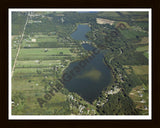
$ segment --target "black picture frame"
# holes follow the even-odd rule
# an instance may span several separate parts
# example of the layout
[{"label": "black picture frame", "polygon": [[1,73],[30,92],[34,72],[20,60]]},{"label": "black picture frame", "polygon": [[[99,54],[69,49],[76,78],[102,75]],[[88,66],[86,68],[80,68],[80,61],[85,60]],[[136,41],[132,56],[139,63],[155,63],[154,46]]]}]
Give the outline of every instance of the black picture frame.
[{"label": "black picture frame", "polygon": [[[36,128],[66,127],[86,127],[90,128],[99,127],[107,127],[111,128],[124,127],[128,128],[129,127],[134,127],[155,128],[160,126],[160,109],[159,111],[160,105],[160,94],[159,89],[160,91],[159,73],[158,75],[160,69],[158,63],[159,58],[158,49],[159,43],[159,38],[158,34],[160,25],[159,26],[160,20],[160,3],[156,0],[134,0],[130,1],[124,0],[70,0],[44,0],[46,1],[38,0],[8,0],[1,2],[0,14],[1,16],[1,43],[0,41],[1,60],[0,64],[1,70],[1,81],[0,88],[1,100],[0,108],[1,106],[0,113],[0,118],[1,124],[5,128],[18,128],[22,127],[26,128],[31,127]],[[10,8],[151,8],[152,10],[152,120],[8,120],[8,9]]]}]

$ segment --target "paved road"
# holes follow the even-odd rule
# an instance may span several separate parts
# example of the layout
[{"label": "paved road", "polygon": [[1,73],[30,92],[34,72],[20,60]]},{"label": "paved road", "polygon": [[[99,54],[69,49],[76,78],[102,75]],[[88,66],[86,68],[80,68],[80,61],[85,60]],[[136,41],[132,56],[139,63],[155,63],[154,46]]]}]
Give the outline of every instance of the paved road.
[{"label": "paved road", "polygon": [[17,60],[20,50],[22,42],[24,35],[27,23],[28,23],[28,20],[29,16],[27,16],[26,22],[24,26],[23,32],[22,33],[21,38],[19,42],[18,50],[15,58],[14,64],[12,69],[11,76],[12,77],[15,70],[15,68]]}]

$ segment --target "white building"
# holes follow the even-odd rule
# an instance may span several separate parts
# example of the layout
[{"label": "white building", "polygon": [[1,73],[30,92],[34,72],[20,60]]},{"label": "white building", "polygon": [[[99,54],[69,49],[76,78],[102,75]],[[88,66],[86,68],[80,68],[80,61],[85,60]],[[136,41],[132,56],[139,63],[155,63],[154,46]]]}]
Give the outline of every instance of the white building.
[{"label": "white building", "polygon": [[32,39],[32,42],[36,42],[36,39]]}]

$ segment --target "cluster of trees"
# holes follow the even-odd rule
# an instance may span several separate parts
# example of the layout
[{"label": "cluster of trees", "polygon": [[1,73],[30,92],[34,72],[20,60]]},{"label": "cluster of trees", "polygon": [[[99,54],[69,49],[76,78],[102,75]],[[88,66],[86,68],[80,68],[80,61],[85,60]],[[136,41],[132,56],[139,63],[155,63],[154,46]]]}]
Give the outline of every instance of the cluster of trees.
[{"label": "cluster of trees", "polygon": [[148,59],[141,53],[136,52],[132,52],[132,50],[129,51],[131,52],[126,52],[125,50],[127,49],[123,50],[124,52],[121,56],[121,58],[117,57],[114,59],[123,65],[147,65],[148,63]]},{"label": "cluster of trees", "polygon": [[24,26],[25,23],[27,18],[27,13],[17,12],[12,12],[12,35],[20,35],[22,33]]},{"label": "cluster of trees", "polygon": [[46,35],[51,32],[55,32],[58,35],[64,36],[65,34],[65,36],[73,30],[73,25],[68,24],[66,25],[65,25],[60,22],[58,17],[57,16],[53,17],[52,17],[51,21],[46,15],[45,18],[39,17],[35,20],[41,21],[41,23],[30,23],[27,25],[26,32],[28,34],[41,32],[42,34],[46,34]]},{"label": "cluster of trees", "polygon": [[15,92],[11,95],[13,95],[12,100],[12,109],[15,111],[12,111],[12,115],[13,114],[21,113],[23,110],[24,106],[24,102],[26,98],[24,94],[22,93],[24,92],[17,92],[19,91]]},{"label": "cluster of trees", "polygon": [[[96,15],[92,13],[86,13],[72,12],[64,12],[64,18],[63,16],[64,22],[63,24],[67,25],[71,24],[72,25],[78,23],[82,23],[95,22]],[[53,13],[48,15],[55,18],[53,20],[58,23],[61,23],[59,22],[61,19],[62,18],[54,15],[56,14]]]},{"label": "cluster of trees", "polygon": [[119,93],[118,93],[114,95],[109,95],[108,102],[103,105],[102,107],[98,108],[98,112],[102,115],[137,115],[138,113],[138,112],[135,108],[135,106],[133,102],[130,98],[131,97],[129,97],[121,92]]}]

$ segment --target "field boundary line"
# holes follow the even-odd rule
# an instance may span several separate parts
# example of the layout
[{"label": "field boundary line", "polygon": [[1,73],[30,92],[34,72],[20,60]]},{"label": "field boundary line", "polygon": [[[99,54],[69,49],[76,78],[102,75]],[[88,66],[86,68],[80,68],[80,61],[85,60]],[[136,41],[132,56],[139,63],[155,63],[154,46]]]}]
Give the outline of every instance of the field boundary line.
[{"label": "field boundary line", "polygon": [[24,34],[26,27],[27,23],[28,25],[28,17],[30,16],[27,16],[26,22],[24,26],[23,32],[22,33],[21,38],[19,42],[19,45],[17,53],[15,59],[14,63],[11,74],[11,78],[13,76],[16,64],[16,63],[19,53],[21,46],[24,35]]}]

